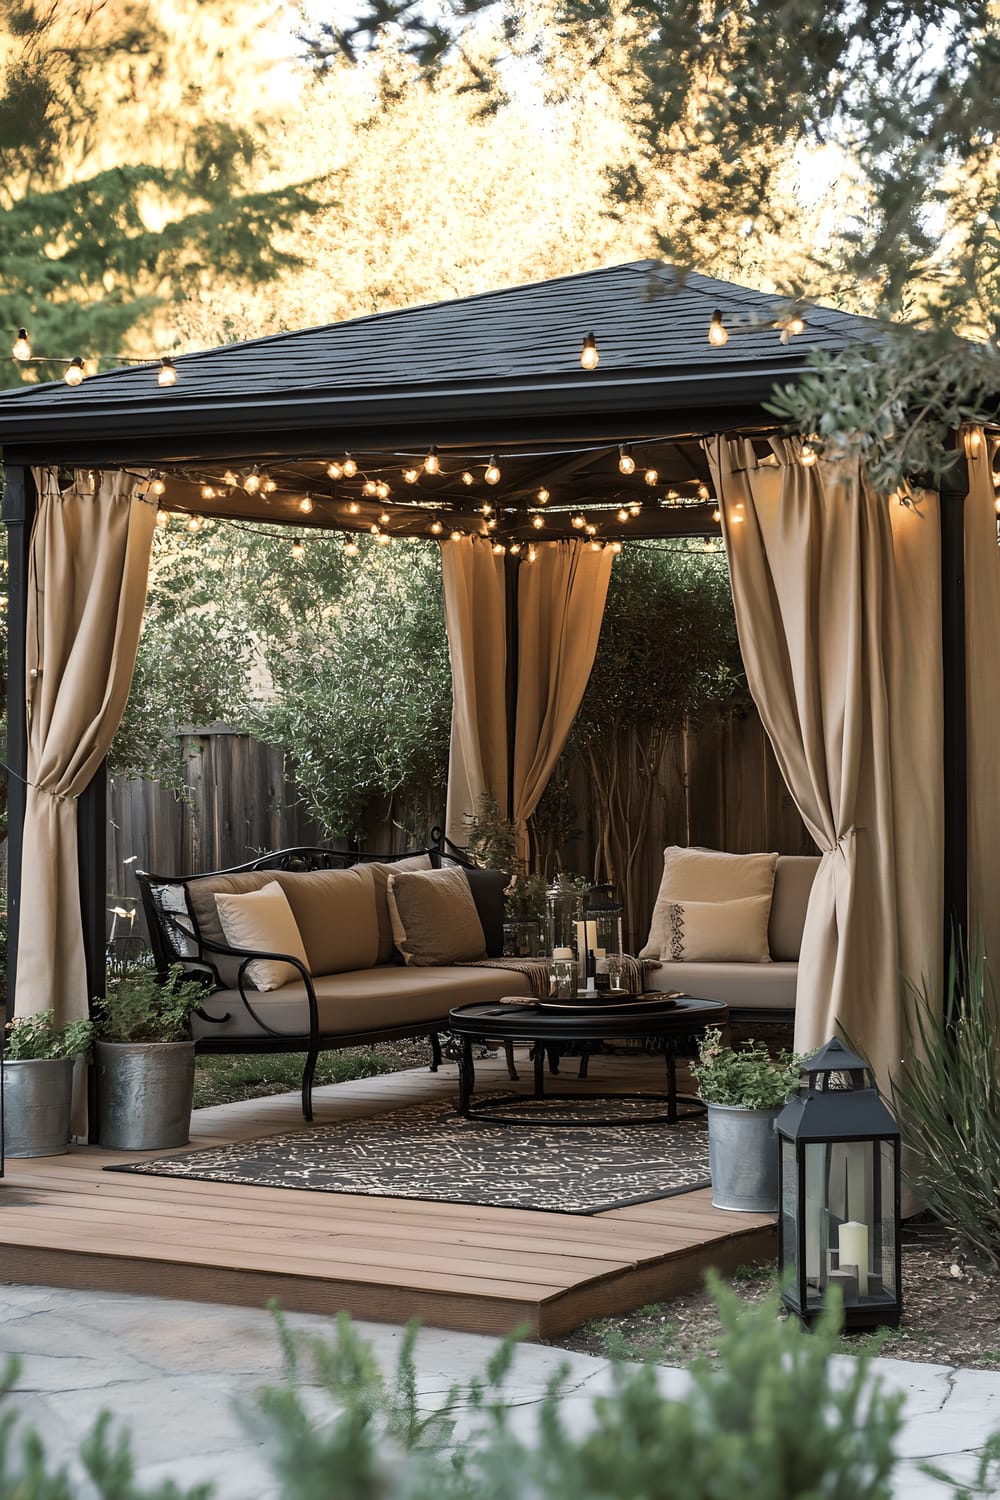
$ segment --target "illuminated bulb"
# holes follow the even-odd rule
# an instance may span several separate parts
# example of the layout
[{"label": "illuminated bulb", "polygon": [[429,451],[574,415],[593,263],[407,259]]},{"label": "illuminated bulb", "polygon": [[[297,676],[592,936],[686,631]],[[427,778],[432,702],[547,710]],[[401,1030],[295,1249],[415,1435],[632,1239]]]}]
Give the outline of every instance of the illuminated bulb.
[{"label": "illuminated bulb", "polygon": [[627,522],[630,516],[630,512],[626,508],[622,507],[617,511],[617,519],[621,522]]},{"label": "illuminated bulb", "polygon": [[501,475],[501,471],[498,464],[496,455],[493,455],[485,471],[484,476],[485,482],[491,485],[495,485],[500,481]]},{"label": "illuminated bulb", "polygon": [[491,516],[486,522],[487,528],[491,530],[495,529],[497,524],[497,520],[495,516]]},{"label": "illuminated bulb", "polygon": [[496,541],[493,545],[492,550],[495,555],[503,555],[506,551],[506,547],[502,542]]},{"label": "illuminated bulb", "polygon": [[490,516],[493,512],[493,505],[486,500],[480,508],[482,516]]},{"label": "illuminated bulb", "polygon": [[277,488],[277,482],[269,477],[265,477],[261,483],[261,489],[264,493],[269,494],[274,493]]},{"label": "illuminated bulb", "polygon": [[594,334],[590,332],[584,336],[580,358],[581,365],[584,369],[591,370],[595,368],[599,362],[599,355]]},{"label": "illuminated bulb", "polygon": [[571,524],[574,528],[581,529],[586,525],[585,517],[579,513],[571,517]]},{"label": "illuminated bulb", "polygon": [[721,311],[717,309],[712,313],[708,335],[708,342],[715,347],[722,347],[728,342],[729,334],[724,325]]},{"label": "illuminated bulb", "polygon": [[67,384],[74,387],[79,386],[82,382],[84,378],[84,363],[81,357],[77,356],[69,364],[65,372],[64,379]]},{"label": "illuminated bulb", "polygon": [[349,453],[345,455],[345,459],[341,467],[343,476],[350,478],[355,476],[357,472],[357,463]]},{"label": "illuminated bulb", "polygon": [[377,486],[375,481],[371,479],[366,479],[362,488],[363,495],[370,496],[376,495],[377,490]]},{"label": "illuminated bulb", "polygon": [[380,533],[380,528],[377,524],[373,523],[370,527],[370,532],[373,537],[378,537]]},{"label": "illuminated bulb", "polygon": [[384,481],[377,483],[376,490],[377,497],[384,500],[388,498],[391,492],[389,484]]},{"label": "illuminated bulb", "polygon": [[544,518],[540,515],[536,514],[532,518],[532,524],[535,529],[542,529],[545,524]]},{"label": "illuminated bulb", "polygon": [[334,461],[327,465],[326,471],[329,477],[335,481],[340,480],[343,476],[343,467]]},{"label": "illuminated bulb", "polygon": [[658,471],[653,468],[648,468],[644,474],[644,480],[647,485],[654,486],[658,483]]},{"label": "illuminated bulb", "polygon": [[301,560],[305,555],[305,545],[301,539],[297,538],[293,541],[290,550],[290,556],[296,560]]},{"label": "illuminated bulb", "polygon": [[310,514],[313,509],[313,502],[309,496],[304,496],[299,502],[299,510],[304,514]]},{"label": "illuminated bulb", "polygon": [[707,553],[714,553],[718,550],[717,545],[714,539],[710,539],[705,545],[704,550]]},{"label": "illuminated bulb", "polygon": [[596,539],[591,541],[590,546],[590,550],[593,552],[598,552],[603,551],[604,543]]},{"label": "illuminated bulb", "polygon": [[513,542],[510,546],[509,550],[512,555],[519,555],[521,548],[521,544],[518,542]]},{"label": "illuminated bulb", "polygon": [[231,470],[227,470],[224,474],[222,483],[226,486],[231,488],[237,486],[238,482],[237,475]]},{"label": "illuminated bulb", "polygon": [[11,351],[13,357],[20,361],[30,360],[32,356],[32,348],[26,328],[21,327]]},{"label": "illuminated bulb", "polygon": [[375,540],[381,545],[389,545],[392,540],[392,536],[388,533],[384,532],[380,532]]},{"label": "illuminated bulb", "polygon": [[453,530],[450,535],[450,539],[454,542],[461,541],[463,534],[460,530]]},{"label": "illuminated bulb", "polygon": [[419,478],[419,474],[417,469],[411,467],[404,470],[403,475],[404,481],[408,484],[412,485],[417,483]]},{"label": "illuminated bulb", "polygon": [[537,492],[536,498],[539,504],[545,505],[550,500],[550,492],[543,485]]},{"label": "illuminated bulb", "polygon": [[641,504],[637,502],[632,502],[628,508],[631,516],[635,517],[641,514]]},{"label": "illuminated bulb", "polygon": [[343,550],[346,556],[352,557],[357,555],[359,550],[357,542],[353,540],[348,540],[344,545]]},{"label": "illuminated bulb", "polygon": [[667,502],[675,502],[680,499],[679,492],[672,488],[667,491],[666,498]]},{"label": "illuminated bulb", "polygon": [[706,501],[711,498],[709,488],[703,483],[698,486],[697,494],[699,498]]},{"label": "illuminated bulb", "polygon": [[169,525],[170,517],[169,513],[163,510],[158,509],[156,515],[156,526],[160,529],[164,529]]},{"label": "illuminated bulb", "polygon": [[212,486],[208,485],[203,485],[200,492],[203,499],[208,500],[214,499],[216,496],[216,492]]},{"label": "illuminated bulb", "polygon": [[787,322],[785,326],[785,332],[792,336],[799,335],[804,332],[806,326],[805,321],[800,314],[794,314]]},{"label": "illuminated bulb", "polygon": [[810,467],[816,464],[819,456],[817,451],[811,443],[807,442],[803,442],[799,454],[799,461],[802,467]]},{"label": "illuminated bulb", "polygon": [[537,557],[537,553],[534,545],[529,544],[527,554],[527,561],[530,563],[534,563]]},{"label": "illuminated bulb", "polygon": [[360,513],[360,504],[356,500],[352,500],[347,503],[346,509],[349,514],[356,515]]},{"label": "illuminated bulb", "polygon": [[443,524],[437,518],[431,523],[430,528],[431,533],[435,535],[440,535],[443,531]]},{"label": "illuminated bulb", "polygon": [[157,378],[157,384],[161,387],[167,387],[176,384],[177,378],[177,370],[171,358],[163,358],[160,362]]},{"label": "illuminated bulb", "polygon": [[462,483],[468,486],[472,486],[475,482],[474,476],[469,470],[464,470],[461,476]]},{"label": "illuminated bulb", "polygon": [[430,475],[437,475],[440,471],[440,463],[436,447],[431,445],[424,460],[423,465],[425,472]]},{"label": "illuminated bulb", "polygon": [[384,511],[379,514],[379,523],[384,526],[390,522],[390,515]]},{"label": "illuminated bulb", "polygon": [[585,531],[587,535],[594,536],[597,531],[597,527],[592,523],[588,523],[585,527]]},{"label": "illuminated bulb", "polygon": [[622,550],[622,543],[618,540],[610,542],[610,549],[614,555],[620,554]]},{"label": "illuminated bulb", "polygon": [[202,517],[195,515],[191,515],[187,522],[187,530],[193,533],[201,529],[203,522]]},{"label": "illuminated bulb", "polygon": [[166,485],[162,478],[156,477],[151,482],[149,486],[150,492],[158,497],[165,492]]},{"label": "illuminated bulb", "polygon": [[713,511],[712,516],[712,520],[717,523],[721,522],[721,509],[717,506]]},{"label": "illuminated bulb", "polygon": [[254,494],[261,488],[261,480],[258,474],[254,470],[244,476],[242,486],[247,494]]},{"label": "illuminated bulb", "polygon": [[631,454],[628,445],[619,445],[619,458],[618,463],[619,471],[624,475],[631,475],[635,469],[635,461]]}]

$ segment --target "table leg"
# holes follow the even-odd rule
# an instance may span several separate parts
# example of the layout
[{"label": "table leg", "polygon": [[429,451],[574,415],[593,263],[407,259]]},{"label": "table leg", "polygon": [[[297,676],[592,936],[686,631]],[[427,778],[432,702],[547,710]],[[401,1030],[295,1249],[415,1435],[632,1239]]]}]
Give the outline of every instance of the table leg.
[{"label": "table leg", "polygon": [[544,1072],[546,1056],[546,1049],[542,1043],[536,1042],[533,1049],[534,1073],[534,1094],[537,1099],[544,1096]]},{"label": "table leg", "polygon": [[475,1085],[475,1072],[474,1068],[471,1037],[463,1036],[458,1056],[459,1095],[458,1112],[461,1116],[469,1117],[470,1112],[470,1101]]},{"label": "table leg", "polygon": [[674,1123],[678,1120],[677,1103],[676,1072],[676,1062],[674,1049],[668,1041],[665,1052],[667,1083],[667,1117],[668,1123]]},{"label": "table leg", "polygon": [[509,1040],[504,1042],[504,1046],[508,1075],[511,1080],[518,1081],[518,1075],[514,1059],[513,1043]]}]

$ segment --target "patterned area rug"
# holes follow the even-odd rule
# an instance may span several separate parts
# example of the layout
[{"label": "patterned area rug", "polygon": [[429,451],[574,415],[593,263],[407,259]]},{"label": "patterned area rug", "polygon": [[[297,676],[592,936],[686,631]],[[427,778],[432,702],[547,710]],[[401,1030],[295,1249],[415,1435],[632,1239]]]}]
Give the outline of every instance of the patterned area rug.
[{"label": "patterned area rug", "polygon": [[[519,1115],[553,1113],[574,1123],[493,1124],[457,1117],[451,1100],[436,1100],[370,1118],[310,1127],[298,1131],[113,1167],[104,1170],[263,1186],[589,1214],[690,1191],[709,1185],[707,1133],[703,1118],[680,1120],[675,1125],[639,1123],[646,1114],[663,1112],[662,1099],[562,1100],[555,1096],[540,1101],[516,1098]],[[588,1118],[604,1118],[612,1109],[629,1123],[600,1126],[586,1123]],[[481,1096],[492,1110],[502,1108],[504,1096]]]}]

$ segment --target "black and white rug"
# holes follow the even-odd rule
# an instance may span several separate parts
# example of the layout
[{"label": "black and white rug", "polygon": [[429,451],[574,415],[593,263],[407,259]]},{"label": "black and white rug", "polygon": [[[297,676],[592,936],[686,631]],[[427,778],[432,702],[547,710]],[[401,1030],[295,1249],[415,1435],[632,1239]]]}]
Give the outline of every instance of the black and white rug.
[{"label": "black and white rug", "polygon": [[[309,1127],[293,1132],[110,1167],[104,1170],[261,1186],[590,1214],[686,1192],[709,1185],[707,1133],[703,1118],[683,1119],[672,1125],[627,1122],[663,1110],[663,1099],[562,1101],[555,1097],[539,1101],[517,1099],[517,1111],[553,1111],[576,1124],[495,1124],[458,1117],[451,1100],[435,1100],[373,1117]],[[608,1115],[609,1103],[627,1123],[599,1126],[585,1123],[586,1119]],[[501,1106],[502,1096],[484,1098],[492,1110]]]}]

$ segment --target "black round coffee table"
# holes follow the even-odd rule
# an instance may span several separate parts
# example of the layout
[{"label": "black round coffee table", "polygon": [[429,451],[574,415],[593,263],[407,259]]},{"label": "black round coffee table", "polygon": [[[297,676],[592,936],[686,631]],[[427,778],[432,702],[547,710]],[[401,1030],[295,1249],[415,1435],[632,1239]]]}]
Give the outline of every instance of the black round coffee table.
[{"label": "black round coffee table", "polygon": [[[617,1124],[619,1119],[558,1120],[540,1115],[516,1120],[494,1112],[498,1106],[515,1102],[519,1096],[512,1095],[477,1106],[473,1102],[475,1083],[472,1043],[486,1036],[506,1043],[523,1042],[534,1046],[534,1099],[544,1097],[544,1069],[547,1052],[574,1044],[594,1043],[605,1040],[648,1039],[664,1054],[666,1075],[666,1113],[642,1117],[648,1123],[677,1122],[676,1056],[682,1047],[692,1044],[706,1027],[727,1025],[729,1010],[723,1003],[686,996],[674,998],[651,996],[607,1004],[592,1002],[537,1002],[518,997],[497,1002],[467,1004],[450,1010],[449,1030],[460,1043],[458,1054],[459,1086],[458,1114],[499,1123]],[[642,1095],[560,1094],[558,1098],[649,1098]]]}]

